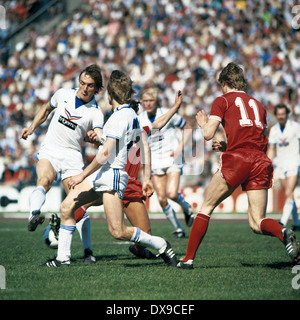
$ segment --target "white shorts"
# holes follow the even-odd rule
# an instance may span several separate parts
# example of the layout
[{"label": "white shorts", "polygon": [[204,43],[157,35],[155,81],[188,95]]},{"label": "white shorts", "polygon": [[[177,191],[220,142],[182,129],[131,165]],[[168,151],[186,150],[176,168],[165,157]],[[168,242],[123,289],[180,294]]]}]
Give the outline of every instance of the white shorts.
[{"label": "white shorts", "polygon": [[154,175],[165,175],[171,172],[180,172],[178,173],[182,174],[182,165],[173,164],[173,165],[169,167],[161,168],[152,169],[151,174]]},{"label": "white shorts", "polygon": [[284,179],[290,176],[298,176],[299,170],[299,166],[297,165],[294,166],[286,167],[277,166],[274,173],[274,176],[279,179]]},{"label": "white shorts", "polygon": [[59,173],[62,181],[67,178],[78,174],[82,172],[84,164],[81,152],[73,149],[56,149],[49,147],[43,144],[37,156],[38,160],[45,159],[49,160],[54,169],[57,173],[57,180]]},{"label": "white shorts", "polygon": [[128,174],[124,170],[111,168],[106,166],[102,166],[98,171],[88,177],[88,180],[92,188],[97,192],[112,191],[116,191],[120,199],[122,199],[128,182]]}]

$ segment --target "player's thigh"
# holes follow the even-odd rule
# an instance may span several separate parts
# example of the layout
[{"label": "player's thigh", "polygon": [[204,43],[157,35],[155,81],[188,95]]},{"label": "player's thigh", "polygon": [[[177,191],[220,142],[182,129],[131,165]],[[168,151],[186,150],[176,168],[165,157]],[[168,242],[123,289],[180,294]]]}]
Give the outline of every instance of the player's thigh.
[{"label": "player's thigh", "polygon": [[[80,184],[76,185],[74,189],[69,190],[69,191],[60,208],[64,211],[73,211],[78,208],[85,205],[89,204],[99,199],[100,195],[93,190],[90,185],[87,179],[84,179]],[[67,183],[68,178],[67,180],[66,178],[63,183]]]},{"label": "player's thigh", "polygon": [[268,195],[268,189],[260,189],[258,190],[249,190],[247,191],[248,203],[248,214],[249,224],[253,231],[258,232],[259,232],[259,227],[261,220],[265,217],[267,205]]},{"label": "player's thigh", "polygon": [[293,197],[293,193],[297,183],[298,177],[299,176],[295,175],[293,176],[289,176],[285,179],[284,188],[285,196],[288,198],[292,199]]},{"label": "player's thigh", "polygon": [[148,213],[146,209],[145,205],[142,200],[138,201],[133,201],[129,203],[127,207],[124,208],[124,211],[128,219],[132,225],[139,228],[143,231],[150,234],[151,233],[151,229],[150,224]]},{"label": "player's thigh", "polygon": [[161,197],[166,197],[166,191],[167,179],[167,175],[153,175],[152,177],[152,181],[156,192],[159,199]]},{"label": "player's thigh", "polygon": [[118,192],[112,191],[104,191],[102,197],[103,195],[103,203],[107,221],[110,232],[114,231],[118,231],[122,230],[124,223],[123,210],[122,206],[122,202],[117,193]]},{"label": "player's thigh", "polygon": [[222,176],[219,170],[213,175],[213,176],[209,185],[207,188],[203,203],[201,208],[200,211],[205,214],[210,215],[216,206],[220,204],[223,200],[230,196],[235,189],[234,187],[230,186]]},{"label": "player's thigh", "polygon": [[172,171],[167,174],[167,179],[166,192],[168,197],[171,198],[177,198],[178,191],[179,187],[180,179],[180,172]]},{"label": "player's thigh", "polygon": [[52,184],[55,179],[57,174],[51,163],[48,159],[44,159],[44,158],[38,161],[36,168],[37,180],[37,184],[39,185],[43,185],[46,190],[50,188]]}]

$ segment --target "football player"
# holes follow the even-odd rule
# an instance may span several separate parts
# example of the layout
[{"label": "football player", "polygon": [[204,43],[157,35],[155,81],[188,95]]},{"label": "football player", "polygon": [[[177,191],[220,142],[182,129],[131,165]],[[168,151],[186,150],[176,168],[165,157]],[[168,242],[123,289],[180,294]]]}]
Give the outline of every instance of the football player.
[{"label": "football player", "polygon": [[[183,227],[178,220],[175,211],[168,202],[168,198],[176,202],[182,207],[185,218],[186,224],[190,227],[193,223],[194,216],[189,203],[185,200],[183,195],[178,192],[183,163],[182,151],[189,140],[192,132],[191,127],[180,115],[175,114],[166,125],[160,130],[152,131],[148,139],[151,151],[152,179],[157,196],[161,207],[167,218],[173,227],[174,231],[173,235],[178,238],[185,237],[185,232]],[[157,90],[153,88],[148,88],[142,92],[141,100],[144,110],[139,116],[142,126],[150,126],[157,118],[166,113],[168,109],[159,106]],[[183,139],[179,143],[176,137],[176,128],[183,129]]]},{"label": "football player", "polygon": [[224,127],[227,139],[226,150],[222,146],[221,151],[225,151],[221,154],[219,170],[214,174],[206,192],[205,198],[200,210],[195,219],[191,230],[185,255],[178,264],[178,268],[192,269],[196,253],[206,233],[212,213],[216,206],[229,196],[240,184],[247,193],[248,201],[248,217],[250,227],[255,233],[277,237],[285,246],[288,254],[294,263],[300,262],[300,246],[293,231],[284,227],[275,220],[265,217],[267,202],[268,189],[272,186],[273,167],[271,161],[265,154],[268,142],[266,135],[266,111],[263,105],[253,97],[245,93],[246,83],[242,68],[234,63],[229,63],[221,72],[218,80],[222,90],[223,94],[214,100],[209,117],[204,110],[199,111],[196,116],[197,123],[202,129],[205,140],[212,140],[220,124]]},{"label": "football player", "polygon": [[[34,130],[48,119],[49,115],[55,110],[46,135],[38,154],[38,162],[36,167],[37,177],[37,186],[33,191],[30,198],[30,214],[28,222],[28,230],[32,232],[36,229],[38,225],[44,223],[45,217],[40,211],[46,199],[46,194],[60,174],[63,185],[67,195],[69,192],[68,182],[71,176],[79,173],[83,170],[84,164],[82,156],[82,144],[89,130],[94,130],[100,140],[101,139],[104,117],[95,99],[95,95],[102,87],[102,75],[99,66],[94,64],[85,68],[79,75],[79,87],[75,89],[66,89],[62,88],[55,92],[50,101],[39,110],[28,128],[23,128],[21,134],[21,138],[27,139],[29,135],[33,134]],[[78,223],[77,228],[83,242],[84,250],[87,259],[91,258],[94,259],[92,255],[90,237],[90,221],[87,212],[82,220]],[[84,211],[84,208],[77,208],[80,212]]]},{"label": "football player", "polygon": [[272,161],[273,159],[274,166],[276,167],[275,174],[280,181],[286,198],[281,219],[282,226],[286,226],[290,216],[292,215],[294,223],[293,230],[300,231],[300,223],[298,218],[297,207],[294,198],[294,190],[297,184],[300,161],[300,152],[299,148],[300,138],[300,124],[288,118],[290,111],[285,104],[277,104],[274,109],[274,114],[276,117],[278,122],[271,128],[269,136],[269,144],[267,154]]}]

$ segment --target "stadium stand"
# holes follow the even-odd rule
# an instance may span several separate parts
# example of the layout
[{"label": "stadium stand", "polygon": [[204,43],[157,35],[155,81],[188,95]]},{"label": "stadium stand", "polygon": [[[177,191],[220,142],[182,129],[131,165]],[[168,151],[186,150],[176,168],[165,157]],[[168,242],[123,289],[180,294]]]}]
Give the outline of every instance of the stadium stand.
[{"label": "stadium stand", "polygon": [[[162,105],[172,105],[177,88],[184,92],[184,103],[179,112],[186,118],[191,120],[195,127],[194,115],[200,107],[208,112],[212,101],[220,92],[215,80],[219,71],[232,60],[244,66],[249,85],[248,90],[254,97],[263,102],[269,113],[270,125],[274,120],[272,114],[273,106],[280,102],[287,104],[292,110],[295,120],[300,119],[300,31],[291,26],[292,18],[292,1],[269,1],[250,0],[246,1],[168,0],[139,0],[107,1],[85,0],[70,14],[65,14],[62,22],[45,31],[39,25],[46,25],[50,14],[57,15],[65,3],[59,0],[60,7],[50,10],[46,17],[41,17],[35,27],[30,24],[26,37],[16,43],[13,48],[5,49],[5,37],[22,22],[26,21],[48,2],[40,0],[30,1],[30,7],[21,0],[0,2],[7,9],[7,23],[9,30],[2,31],[0,50],[1,55],[0,74],[0,172],[1,184],[14,186],[20,188],[25,184],[35,184],[35,157],[47,128],[47,122],[26,141],[19,141],[21,127],[30,122],[37,111],[59,87],[76,87],[78,71],[88,64],[96,62],[103,68],[105,80],[112,70],[120,68],[128,72],[134,81],[137,92],[145,86],[153,84],[158,86]],[[217,156],[211,156],[209,145],[206,145],[204,171],[194,179],[184,181],[189,184],[205,184],[217,160]],[[109,112],[105,94],[98,95],[100,107]],[[85,156],[88,161],[93,155],[94,149],[85,145]],[[186,173],[200,171],[196,162],[193,168],[185,168]],[[194,143],[200,142],[201,134],[194,134]]]}]

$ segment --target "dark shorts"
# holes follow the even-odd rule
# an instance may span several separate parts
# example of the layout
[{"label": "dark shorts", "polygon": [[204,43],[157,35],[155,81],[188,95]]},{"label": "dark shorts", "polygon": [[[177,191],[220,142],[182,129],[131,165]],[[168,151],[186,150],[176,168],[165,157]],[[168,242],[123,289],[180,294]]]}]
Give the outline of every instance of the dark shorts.
[{"label": "dark shorts", "polygon": [[127,207],[130,202],[135,201],[143,201],[147,198],[143,195],[142,189],[142,185],[140,181],[136,179],[129,177],[127,186],[125,190],[122,202],[124,207]]},{"label": "dark shorts", "polygon": [[273,175],[273,166],[271,161],[264,152],[258,150],[246,149],[240,149],[232,151],[222,153],[220,164],[220,170],[227,183],[233,187],[237,188],[240,184],[244,191],[250,190],[267,189],[272,187]]}]

